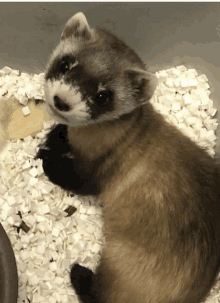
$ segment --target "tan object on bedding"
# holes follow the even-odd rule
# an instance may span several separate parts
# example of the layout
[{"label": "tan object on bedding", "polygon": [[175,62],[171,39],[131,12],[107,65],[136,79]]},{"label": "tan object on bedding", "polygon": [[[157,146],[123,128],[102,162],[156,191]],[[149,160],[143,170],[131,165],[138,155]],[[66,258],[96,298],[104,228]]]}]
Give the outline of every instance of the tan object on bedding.
[{"label": "tan object on bedding", "polygon": [[[44,103],[35,104],[34,100],[30,100],[28,103],[28,108],[29,106],[31,113],[25,117],[22,111],[23,105],[19,103],[18,99],[12,97],[8,99],[4,98],[0,101],[1,110],[0,111],[0,140],[12,139],[19,139],[24,138],[30,135],[34,136],[35,135],[42,130],[43,126],[43,122],[46,122],[52,120],[52,117],[47,113],[46,108],[46,104]],[[3,139],[3,132],[1,135],[1,130],[4,131],[5,138]]]}]

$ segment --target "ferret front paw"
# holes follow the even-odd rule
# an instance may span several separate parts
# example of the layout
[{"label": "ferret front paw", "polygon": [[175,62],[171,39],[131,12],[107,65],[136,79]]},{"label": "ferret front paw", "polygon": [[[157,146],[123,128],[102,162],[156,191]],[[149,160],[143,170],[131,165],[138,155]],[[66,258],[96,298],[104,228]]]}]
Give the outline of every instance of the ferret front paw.
[{"label": "ferret front paw", "polygon": [[51,156],[51,151],[49,150],[43,149],[39,149],[39,150],[35,158],[36,159],[40,158],[41,159],[44,161],[45,160],[49,160],[49,159]]},{"label": "ferret front paw", "polygon": [[79,180],[78,176],[74,173],[74,167],[71,159],[64,156],[57,155],[52,152],[51,150],[39,149],[38,153],[37,154],[36,159],[39,158],[43,160],[43,169],[45,174],[49,179],[54,184],[58,185],[64,189],[69,190],[73,190],[73,185],[77,188],[78,182],[79,184]]}]

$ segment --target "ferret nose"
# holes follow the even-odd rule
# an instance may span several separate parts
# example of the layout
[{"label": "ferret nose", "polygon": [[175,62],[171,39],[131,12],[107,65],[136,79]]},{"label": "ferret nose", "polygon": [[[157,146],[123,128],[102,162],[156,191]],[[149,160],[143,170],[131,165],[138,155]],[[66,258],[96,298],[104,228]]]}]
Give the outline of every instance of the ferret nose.
[{"label": "ferret nose", "polygon": [[70,106],[63,101],[59,96],[55,95],[54,98],[54,104],[56,108],[60,111],[68,111],[70,110]]}]

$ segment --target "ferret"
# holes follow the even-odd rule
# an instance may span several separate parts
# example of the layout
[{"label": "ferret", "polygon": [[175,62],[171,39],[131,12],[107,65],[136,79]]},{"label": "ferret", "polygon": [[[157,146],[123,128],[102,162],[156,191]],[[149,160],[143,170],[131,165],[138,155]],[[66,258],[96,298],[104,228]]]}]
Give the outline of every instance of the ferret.
[{"label": "ferret", "polygon": [[59,124],[55,125],[40,148],[37,157],[43,159],[43,168],[50,181],[73,193],[97,197],[103,205],[105,247],[99,264],[95,273],[79,264],[74,264],[71,268],[71,282],[81,302],[91,303],[198,303],[205,300],[216,280],[220,264],[220,168],[218,159],[214,159],[203,149],[165,120],[162,115],[155,111],[150,101],[157,86],[157,77],[146,70],[145,65],[137,54],[123,41],[105,29],[90,27],[83,13],[77,13],[67,23],[61,36],[61,41],[52,54],[46,67],[45,82],[45,94],[48,111]]}]

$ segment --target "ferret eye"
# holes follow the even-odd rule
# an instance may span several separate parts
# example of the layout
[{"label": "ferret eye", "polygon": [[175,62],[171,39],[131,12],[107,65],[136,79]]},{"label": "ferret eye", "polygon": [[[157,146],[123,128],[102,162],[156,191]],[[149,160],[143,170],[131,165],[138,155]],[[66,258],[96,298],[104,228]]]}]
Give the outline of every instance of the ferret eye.
[{"label": "ferret eye", "polygon": [[63,61],[60,66],[60,70],[64,75],[69,69],[69,63],[67,61]]},{"label": "ferret eye", "polygon": [[104,106],[108,104],[111,99],[111,97],[112,93],[109,91],[103,91],[99,93],[98,94],[96,100],[96,104],[99,106]]},{"label": "ferret eye", "polygon": [[74,58],[71,58],[71,60],[69,59],[63,58],[63,60],[60,66],[60,71],[64,74],[69,71],[73,69],[71,68],[73,68],[78,65],[78,61]]}]

